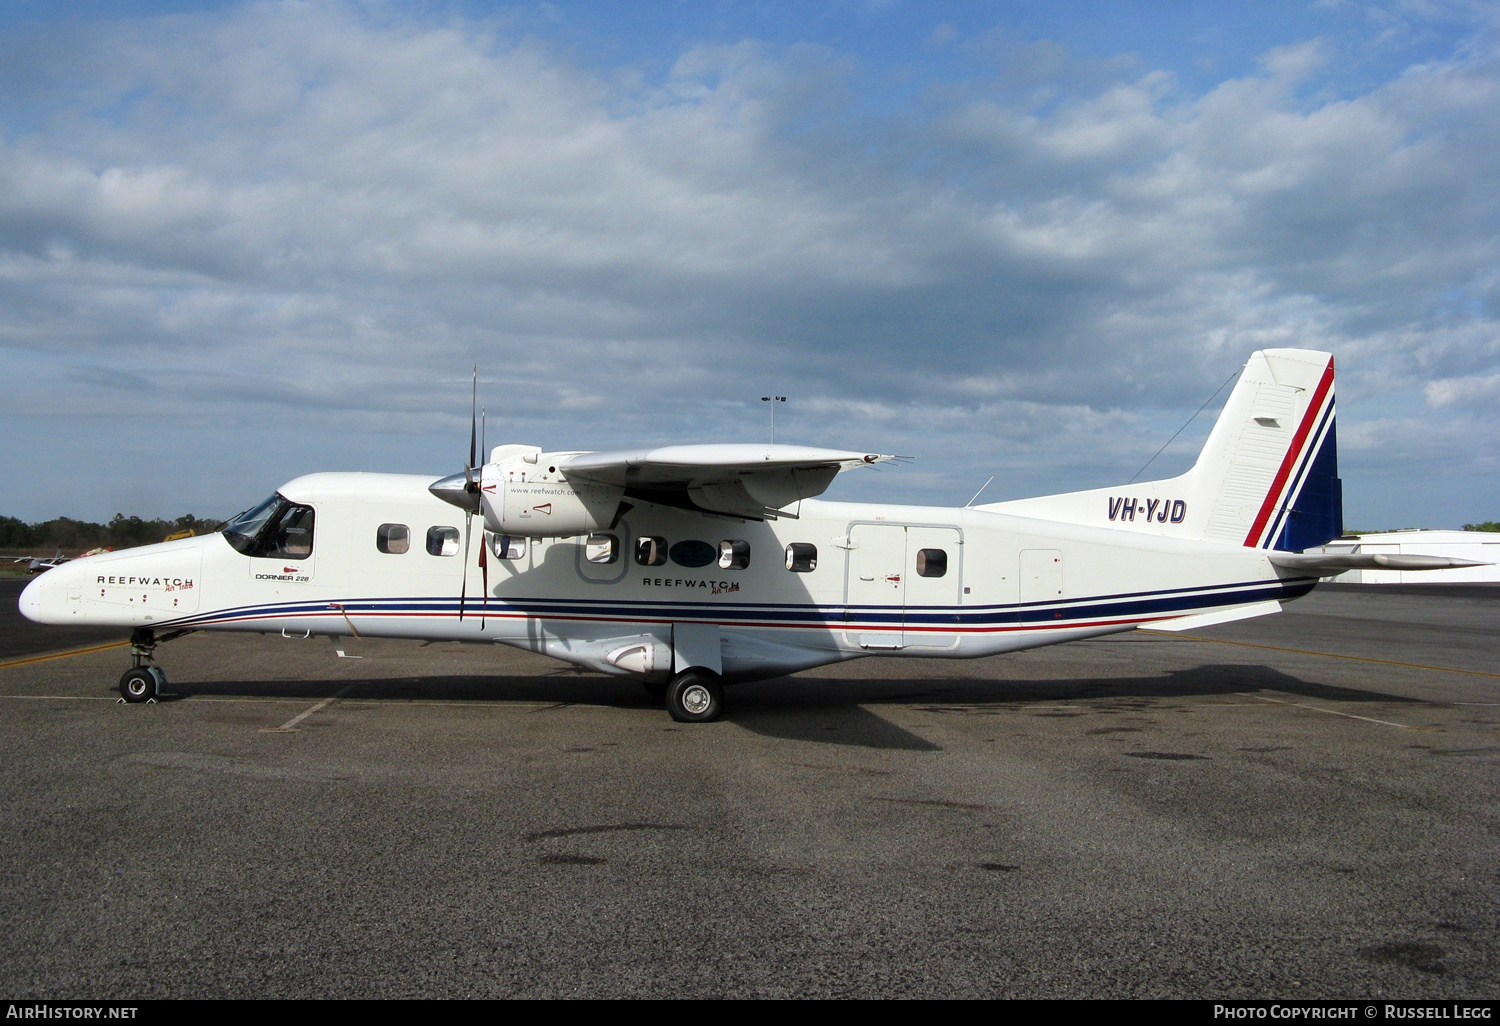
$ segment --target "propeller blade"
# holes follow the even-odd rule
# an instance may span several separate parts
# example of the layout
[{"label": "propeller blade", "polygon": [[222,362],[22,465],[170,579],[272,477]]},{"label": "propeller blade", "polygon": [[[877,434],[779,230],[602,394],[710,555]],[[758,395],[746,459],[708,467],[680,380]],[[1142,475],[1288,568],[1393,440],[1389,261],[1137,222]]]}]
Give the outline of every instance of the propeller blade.
[{"label": "propeller blade", "polygon": [[465,537],[463,557],[459,615],[459,620],[463,621],[465,610],[468,560],[470,549],[470,538],[472,523],[472,513],[466,513],[465,525]]},{"label": "propeller blade", "polygon": [[477,451],[477,362],[473,370],[473,380],[471,402],[471,434],[470,447],[467,467],[472,470],[476,465]]},{"label": "propeller blade", "polygon": [[[482,535],[479,557],[479,566],[481,570],[483,591],[483,612],[487,614],[488,587],[487,574],[487,551],[488,547]],[[481,632],[485,629],[486,617],[482,615],[480,628]]]}]

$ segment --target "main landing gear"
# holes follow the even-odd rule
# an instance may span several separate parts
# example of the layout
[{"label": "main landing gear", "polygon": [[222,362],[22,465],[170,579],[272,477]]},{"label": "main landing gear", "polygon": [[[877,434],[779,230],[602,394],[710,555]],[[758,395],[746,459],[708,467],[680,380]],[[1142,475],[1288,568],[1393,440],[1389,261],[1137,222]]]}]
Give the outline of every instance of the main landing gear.
[{"label": "main landing gear", "polygon": [[159,637],[149,628],[137,628],[132,633],[130,641],[133,666],[120,678],[119,689],[123,702],[134,703],[153,701],[160,695],[167,685],[167,678],[163,670],[154,663],[153,653],[157,644],[177,638],[190,631],[175,631]]},{"label": "main landing gear", "polygon": [[723,687],[719,676],[711,671],[699,668],[689,668],[676,675],[667,685],[664,698],[667,709],[674,721],[688,723],[710,722],[719,718],[723,710]]},{"label": "main landing gear", "polygon": [[678,674],[669,681],[645,681],[642,686],[653,699],[664,702],[670,715],[677,722],[709,722],[718,719],[723,710],[723,685],[718,675],[701,668],[690,668]]}]

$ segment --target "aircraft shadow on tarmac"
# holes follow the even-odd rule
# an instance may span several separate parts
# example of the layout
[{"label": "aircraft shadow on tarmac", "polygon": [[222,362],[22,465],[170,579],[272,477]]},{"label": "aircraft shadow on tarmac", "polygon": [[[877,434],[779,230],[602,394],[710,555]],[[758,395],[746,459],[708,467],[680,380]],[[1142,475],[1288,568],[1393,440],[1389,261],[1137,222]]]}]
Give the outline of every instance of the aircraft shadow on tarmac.
[{"label": "aircraft shadow on tarmac", "polygon": [[[1203,665],[1154,675],[1066,679],[983,679],[958,677],[870,679],[803,676],[729,686],[724,719],[765,737],[871,748],[934,751],[939,747],[889,722],[875,711],[882,705],[929,706],[932,711],[997,715],[1083,702],[1119,703],[1133,711],[1186,699],[1269,691],[1317,701],[1398,703],[1416,701],[1381,692],[1305,681],[1261,664]],[[192,698],[294,698],[318,701],[354,684],[346,698],[395,702],[546,703],[537,714],[575,704],[654,709],[661,707],[636,682],[563,670],[554,674],[509,677],[445,676],[362,680],[230,681],[172,682],[163,702]]]}]

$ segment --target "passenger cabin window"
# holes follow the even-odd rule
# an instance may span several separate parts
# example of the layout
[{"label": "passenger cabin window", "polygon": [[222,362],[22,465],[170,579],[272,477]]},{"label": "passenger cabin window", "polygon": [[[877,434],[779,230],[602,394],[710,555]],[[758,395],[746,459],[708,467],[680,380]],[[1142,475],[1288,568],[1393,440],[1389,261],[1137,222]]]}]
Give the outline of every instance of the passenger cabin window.
[{"label": "passenger cabin window", "polygon": [[452,556],[458,554],[459,548],[459,533],[457,528],[445,526],[435,526],[429,528],[426,538],[426,551],[432,556]]},{"label": "passenger cabin window", "polygon": [[588,536],[585,548],[585,558],[588,562],[598,564],[612,564],[617,560],[619,545],[618,538],[615,534],[601,533],[593,533]]},{"label": "passenger cabin window", "polygon": [[718,552],[711,544],[698,540],[689,539],[677,542],[670,547],[669,554],[671,561],[686,568],[697,568],[707,566],[715,561]]},{"label": "passenger cabin window", "polygon": [[785,563],[786,569],[795,572],[805,573],[815,571],[817,563],[817,550],[815,545],[808,543],[792,543],[787,546]]},{"label": "passenger cabin window", "polygon": [[524,559],[526,554],[527,540],[523,537],[514,537],[506,535],[491,535],[490,538],[492,551],[497,558],[510,561]]},{"label": "passenger cabin window", "polygon": [[638,565],[647,566],[660,566],[666,563],[668,550],[665,538],[648,536],[637,539],[635,547],[635,558]]},{"label": "passenger cabin window", "polygon": [[743,569],[749,567],[750,555],[750,547],[748,542],[743,540],[724,540],[719,543],[718,567],[722,569]]},{"label": "passenger cabin window", "polygon": [[381,524],[377,531],[376,545],[379,552],[389,554],[403,554],[409,551],[410,545],[410,531],[406,524]]},{"label": "passenger cabin window", "polygon": [[936,578],[945,576],[947,571],[947,555],[945,549],[925,548],[918,550],[916,564],[917,574],[922,577]]},{"label": "passenger cabin window", "polygon": [[297,560],[310,558],[313,550],[315,512],[312,507],[292,503],[278,494],[233,519],[223,530],[226,540],[244,555],[278,559]]}]

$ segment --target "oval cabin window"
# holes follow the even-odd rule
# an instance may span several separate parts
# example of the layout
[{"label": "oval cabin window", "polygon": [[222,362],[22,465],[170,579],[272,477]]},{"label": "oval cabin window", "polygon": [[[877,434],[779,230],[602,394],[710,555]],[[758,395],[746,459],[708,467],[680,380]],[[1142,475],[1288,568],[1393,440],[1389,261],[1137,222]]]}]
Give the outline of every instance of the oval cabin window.
[{"label": "oval cabin window", "polygon": [[720,541],[717,566],[722,569],[743,569],[748,567],[750,558],[750,548],[749,543],[743,540],[731,540]]},{"label": "oval cabin window", "polygon": [[785,565],[787,570],[802,573],[812,572],[816,569],[817,561],[817,550],[815,545],[808,543],[792,543],[787,546]]},{"label": "oval cabin window", "polygon": [[718,558],[718,551],[714,545],[698,540],[685,540],[672,545],[668,553],[673,563],[688,568],[697,568],[707,566]]},{"label": "oval cabin window", "polygon": [[918,551],[916,565],[918,575],[922,577],[936,578],[945,576],[947,571],[947,555],[945,549],[925,548]]}]

